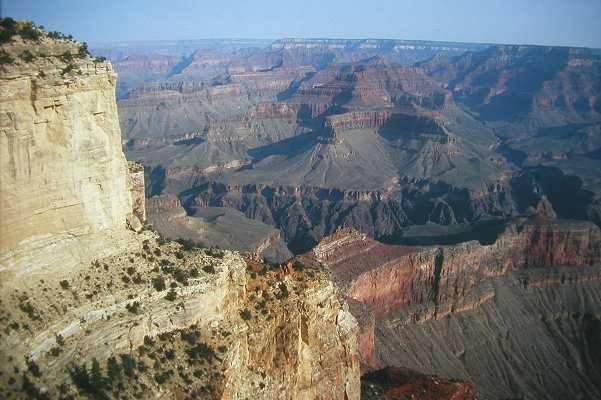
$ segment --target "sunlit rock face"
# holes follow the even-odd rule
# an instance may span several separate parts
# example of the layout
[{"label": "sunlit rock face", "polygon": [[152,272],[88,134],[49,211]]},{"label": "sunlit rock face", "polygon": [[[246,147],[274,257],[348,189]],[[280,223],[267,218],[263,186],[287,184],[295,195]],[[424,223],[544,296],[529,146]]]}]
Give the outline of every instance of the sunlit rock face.
[{"label": "sunlit rock face", "polygon": [[[0,398],[84,398],[323,399],[358,400],[360,396],[360,369],[357,345],[357,323],[324,270],[312,265],[272,267],[228,250],[204,249],[186,242],[169,242],[142,225],[146,221],[144,170],[140,164],[127,163],[123,154],[115,100],[115,76],[110,65],[80,52],[82,46],[68,39],[52,38],[33,27],[40,37],[38,42],[15,36],[1,47],[14,60],[0,67],[1,250],[0,256]],[[280,237],[269,227],[271,233],[257,245],[262,252]],[[21,55],[26,51],[34,55],[24,62]]]},{"label": "sunlit rock face", "polygon": [[[18,38],[1,47],[14,58],[13,63],[2,65],[0,75],[0,173],[2,188],[0,195],[0,214],[2,221],[0,229],[0,254],[8,266],[18,266],[21,252],[41,246],[51,249],[58,238],[70,238],[74,244],[80,238],[106,231],[124,229],[127,215],[132,212],[131,194],[128,189],[127,165],[121,147],[121,137],[114,97],[116,77],[109,64],[97,61],[86,55],[78,56],[80,45],[68,40],[55,40],[44,38],[34,44]],[[27,62],[18,56],[26,50],[33,54],[33,59]],[[74,54],[68,58],[63,55],[67,52]]]}]

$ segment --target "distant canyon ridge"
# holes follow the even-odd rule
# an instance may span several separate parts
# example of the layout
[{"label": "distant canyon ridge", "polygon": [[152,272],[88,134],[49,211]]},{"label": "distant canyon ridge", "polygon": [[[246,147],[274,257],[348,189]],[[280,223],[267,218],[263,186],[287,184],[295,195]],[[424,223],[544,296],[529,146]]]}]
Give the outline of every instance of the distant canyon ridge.
[{"label": "distant canyon ridge", "polygon": [[[462,226],[491,217],[501,219],[534,212],[601,223],[601,62],[595,50],[579,48],[383,40],[284,39],[275,41],[231,40],[130,43],[96,46],[92,51],[111,60],[119,77],[117,94],[124,149],[128,157],[145,165],[148,198],[162,196],[150,202],[150,216],[170,209],[173,216],[169,234],[212,244],[239,242],[242,250],[263,247],[275,261],[306,251],[341,226],[353,227],[380,240],[402,243],[410,225]],[[234,227],[257,233],[255,242],[219,233]]]}]

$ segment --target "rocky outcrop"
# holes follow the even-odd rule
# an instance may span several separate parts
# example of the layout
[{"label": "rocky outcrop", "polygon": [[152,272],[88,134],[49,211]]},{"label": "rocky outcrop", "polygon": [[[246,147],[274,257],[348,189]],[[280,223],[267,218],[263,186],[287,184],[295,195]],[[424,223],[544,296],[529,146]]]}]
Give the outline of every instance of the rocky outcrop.
[{"label": "rocky outcrop", "polygon": [[[133,163],[128,166],[123,155],[114,97],[115,77],[109,64],[90,58],[82,46],[57,34],[50,36],[31,24],[17,23],[15,33],[24,29],[27,39],[16,33],[1,49],[13,57],[27,50],[34,59],[1,66],[0,128],[2,245],[0,252],[0,398],[118,398],[299,399],[360,399],[357,323],[323,269],[313,266],[274,268],[230,251],[200,248],[190,242],[172,243],[140,225],[145,218],[143,167]],[[156,202],[167,212],[180,210],[178,201],[167,199]],[[268,238],[257,245],[263,249],[274,238]],[[152,222],[153,206],[147,216]]]},{"label": "rocky outcrop", "polygon": [[340,130],[357,129],[373,128],[377,129],[386,123],[391,114],[388,112],[360,112],[352,112],[326,117],[326,127],[331,129],[335,132]]},{"label": "rocky outcrop", "polygon": [[[86,55],[79,56],[81,46],[69,40],[51,40],[43,37],[33,47],[29,41],[16,37],[13,41],[3,45],[1,49],[14,58],[13,62],[1,65],[0,128],[0,169],[2,188],[0,200],[0,216],[2,220],[0,235],[0,259],[3,266],[15,272],[39,262],[42,266],[48,261],[78,249],[82,241],[95,242],[107,231],[125,231],[126,219],[132,212],[132,197],[128,187],[127,165],[121,149],[121,139],[114,95],[116,77],[110,65],[93,59]],[[19,56],[28,50],[32,56],[27,62]]]},{"label": "rocky outcrop", "polygon": [[145,203],[146,199],[145,194],[145,186],[144,167],[138,163],[129,161],[128,164],[130,187],[133,209],[133,213],[142,223],[146,222],[146,208]]},{"label": "rocky outcrop", "polygon": [[[452,324],[469,319],[472,324],[485,323],[479,319],[485,312],[496,324],[512,328],[517,321],[536,330],[541,328],[540,319],[546,320],[559,312],[578,313],[599,313],[598,307],[594,302],[601,284],[601,230],[591,223],[557,220],[514,220],[491,245],[467,242],[451,246],[393,246],[379,243],[352,229],[343,229],[323,240],[308,254],[301,257],[318,260],[330,269],[333,281],[344,291],[354,305],[351,309],[360,323],[360,348],[365,369],[371,370],[389,366],[401,366],[430,373],[445,371],[442,378],[471,379],[481,395],[487,398],[499,398],[536,393],[545,398],[552,398],[554,391],[545,391],[535,382],[528,378],[521,380],[485,378],[479,371],[482,365],[495,365],[497,369],[514,375],[513,352],[503,353],[502,346],[489,349],[471,346],[466,337],[442,344],[433,352],[425,351],[429,335],[445,337],[455,331]],[[511,334],[512,347],[522,349],[537,341],[538,351],[554,358],[555,351],[567,342],[576,347],[587,346],[577,337],[555,337],[553,332],[546,332],[534,337],[516,332]],[[595,387],[583,391],[574,383],[580,380],[589,381],[599,372],[595,363],[579,369],[562,393],[595,393]],[[584,300],[573,299],[565,303],[557,303],[554,296],[578,289]],[[580,362],[586,364],[595,353],[566,356],[565,363]],[[470,349],[474,362],[461,363],[466,353],[453,353],[456,348]],[[496,340],[490,331],[476,327],[475,334],[482,334],[486,341]],[[487,364],[475,362],[482,352],[486,352]],[[522,307],[532,307],[536,315],[528,316]],[[544,382],[553,381],[556,371],[543,377]],[[410,346],[418,346],[419,352],[404,351]],[[529,288],[537,292],[529,295],[522,292]],[[435,359],[436,367],[430,367],[432,360],[428,357]]]}]

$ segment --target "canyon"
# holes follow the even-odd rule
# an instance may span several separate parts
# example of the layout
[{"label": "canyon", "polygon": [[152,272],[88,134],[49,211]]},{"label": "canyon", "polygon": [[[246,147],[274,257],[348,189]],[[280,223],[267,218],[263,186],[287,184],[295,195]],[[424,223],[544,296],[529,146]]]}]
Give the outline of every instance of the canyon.
[{"label": "canyon", "polygon": [[473,382],[481,398],[597,398],[601,389],[598,384],[601,371],[599,361],[599,293],[601,274],[601,230],[593,223],[556,220],[538,217],[533,219],[519,219],[510,221],[492,244],[482,245],[477,240],[442,246],[407,246],[382,244],[351,228],[341,228],[299,259],[317,260],[331,271],[332,280],[346,295],[360,326],[359,345],[364,372],[399,366],[424,373]]},{"label": "canyon", "polygon": [[0,89],[0,398],[321,399],[584,399],[601,397],[601,179],[600,57],[590,49],[579,48],[364,39],[211,40],[104,44],[90,47],[24,22],[3,21],[1,46]]}]

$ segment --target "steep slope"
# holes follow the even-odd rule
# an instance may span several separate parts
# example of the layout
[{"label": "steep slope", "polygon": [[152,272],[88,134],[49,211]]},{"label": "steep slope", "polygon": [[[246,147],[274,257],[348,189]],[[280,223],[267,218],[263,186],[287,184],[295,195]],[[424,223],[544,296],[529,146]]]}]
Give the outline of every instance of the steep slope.
[{"label": "steep slope", "polygon": [[0,149],[2,156],[2,242],[0,262],[0,397],[9,399],[92,398],[124,398],[295,399],[299,398],[360,399],[357,324],[323,269],[310,266],[295,271],[291,265],[276,269],[242,257],[237,253],[168,242],[139,224],[145,216],[143,170],[134,164],[129,172],[122,152],[114,98],[115,80],[109,64],[91,58],[80,44],[58,34],[47,34],[31,24],[1,20],[3,42],[0,50],[13,60],[0,66],[2,120]]},{"label": "steep slope", "polygon": [[311,252],[300,259],[317,259],[330,268],[334,281],[347,295],[361,327],[360,346],[364,368],[370,370],[386,367],[404,367],[428,374],[437,373],[443,378],[469,379],[483,398],[596,398],[601,390],[598,384],[601,371],[598,360],[599,288],[601,280],[601,230],[591,223],[536,218],[532,220],[517,220],[508,225],[492,244],[483,245],[473,241],[450,246],[392,246],[378,243],[355,231],[344,229],[325,239]]}]

